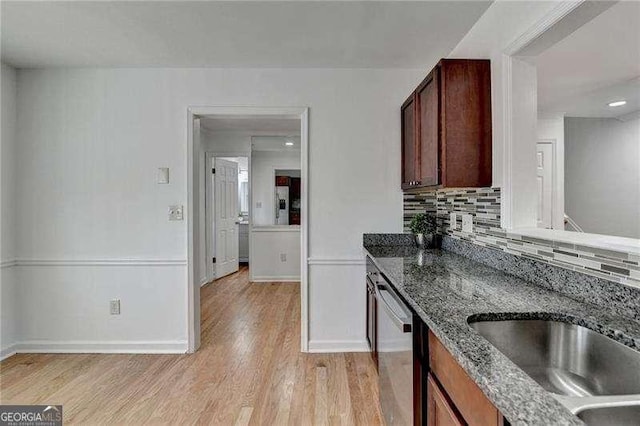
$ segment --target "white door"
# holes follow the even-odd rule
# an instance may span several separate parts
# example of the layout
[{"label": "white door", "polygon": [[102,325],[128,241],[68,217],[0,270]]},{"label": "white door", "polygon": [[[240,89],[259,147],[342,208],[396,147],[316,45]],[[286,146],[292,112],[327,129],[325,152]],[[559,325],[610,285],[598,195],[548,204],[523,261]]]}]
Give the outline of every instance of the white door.
[{"label": "white door", "polygon": [[216,158],[215,163],[214,183],[215,239],[215,265],[216,279],[238,271],[239,267],[238,226],[238,163]]},{"label": "white door", "polygon": [[538,188],[537,219],[537,226],[543,228],[552,229],[552,216],[553,208],[552,204],[553,196],[553,144],[545,142],[539,142],[537,145],[537,184]]}]

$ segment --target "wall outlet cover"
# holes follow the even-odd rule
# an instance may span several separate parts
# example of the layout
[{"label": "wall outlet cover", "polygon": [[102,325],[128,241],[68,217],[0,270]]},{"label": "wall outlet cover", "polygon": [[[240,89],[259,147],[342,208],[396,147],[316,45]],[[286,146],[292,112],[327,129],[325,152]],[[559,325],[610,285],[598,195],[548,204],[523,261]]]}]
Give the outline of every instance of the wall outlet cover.
[{"label": "wall outlet cover", "polygon": [[472,233],[473,231],[473,216],[468,214],[464,214],[463,216],[462,214],[462,231],[468,233]]},{"label": "wall outlet cover", "polygon": [[280,257],[281,262],[286,262],[287,260],[287,258],[286,253],[282,253],[281,252]]},{"label": "wall outlet cover", "polygon": [[169,220],[172,221],[182,221],[183,219],[183,206],[181,205],[171,205],[173,206],[169,206]]},{"label": "wall outlet cover", "polygon": [[110,314],[113,315],[120,315],[120,301],[119,299],[115,299],[110,301]]},{"label": "wall outlet cover", "polygon": [[449,229],[452,230],[456,230],[458,229],[457,220],[457,214],[455,213],[450,213],[450,220]]}]

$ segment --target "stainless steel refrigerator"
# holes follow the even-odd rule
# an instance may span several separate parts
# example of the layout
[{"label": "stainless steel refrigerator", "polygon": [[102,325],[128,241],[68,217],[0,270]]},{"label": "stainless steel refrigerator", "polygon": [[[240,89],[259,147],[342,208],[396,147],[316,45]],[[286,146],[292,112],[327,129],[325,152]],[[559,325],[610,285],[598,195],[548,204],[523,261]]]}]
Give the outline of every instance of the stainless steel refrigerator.
[{"label": "stainless steel refrigerator", "polygon": [[289,186],[276,186],[275,203],[275,218],[276,216],[275,224],[280,225],[289,225]]}]

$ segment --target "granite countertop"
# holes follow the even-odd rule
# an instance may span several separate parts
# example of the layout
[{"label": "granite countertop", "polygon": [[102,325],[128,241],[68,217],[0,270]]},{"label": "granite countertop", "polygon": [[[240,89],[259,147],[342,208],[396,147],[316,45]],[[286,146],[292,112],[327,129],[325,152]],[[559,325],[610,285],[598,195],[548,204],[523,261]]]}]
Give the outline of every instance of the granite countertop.
[{"label": "granite countertop", "polygon": [[635,349],[640,349],[640,323],[628,318],[611,314],[595,305],[577,301],[451,252],[435,249],[421,250],[408,246],[380,246],[364,245],[365,250],[375,264],[398,292],[421,318],[504,416],[514,425],[579,425],[584,424],[549,393],[470,327],[467,322],[469,317],[480,314],[483,319],[555,319],[582,325],[609,336]]}]

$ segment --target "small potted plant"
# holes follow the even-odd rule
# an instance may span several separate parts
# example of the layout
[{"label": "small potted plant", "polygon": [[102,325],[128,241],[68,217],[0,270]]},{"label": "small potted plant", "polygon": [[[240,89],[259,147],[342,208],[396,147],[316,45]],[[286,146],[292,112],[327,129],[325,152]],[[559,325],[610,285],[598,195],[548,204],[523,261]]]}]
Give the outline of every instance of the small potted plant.
[{"label": "small potted plant", "polygon": [[432,247],[434,242],[437,225],[436,218],[434,215],[429,215],[425,213],[419,213],[413,217],[410,223],[410,229],[415,236],[417,245],[421,248],[428,247]]}]

